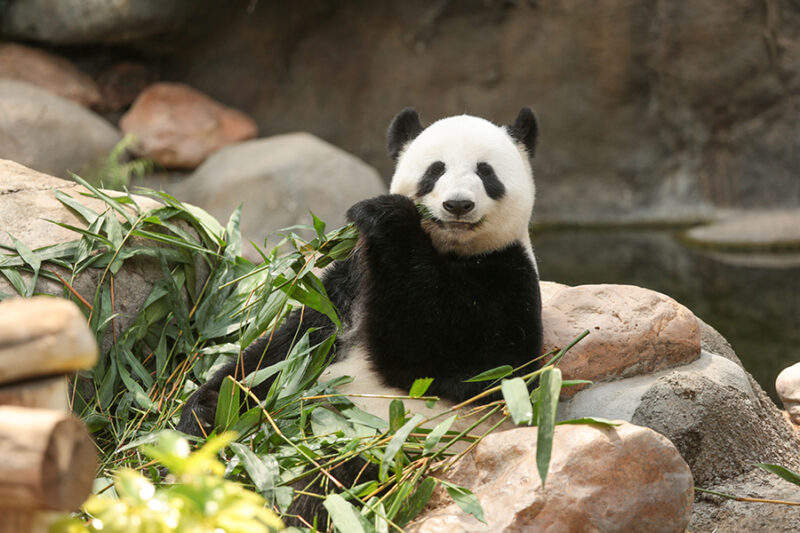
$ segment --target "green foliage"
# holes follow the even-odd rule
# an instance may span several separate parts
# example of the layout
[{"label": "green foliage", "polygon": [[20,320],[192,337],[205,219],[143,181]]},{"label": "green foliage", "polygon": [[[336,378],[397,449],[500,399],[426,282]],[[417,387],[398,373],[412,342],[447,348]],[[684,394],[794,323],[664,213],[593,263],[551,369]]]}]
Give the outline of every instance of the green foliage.
[{"label": "green foliage", "polygon": [[[77,240],[31,251],[17,241],[0,260],[0,271],[22,295],[34,293],[36,284],[22,273],[56,280],[64,286],[64,296],[80,303],[103,351],[97,366],[76,376],[71,393],[73,411],[87,422],[101,455],[98,484],[107,487],[114,478],[118,495],[131,496],[138,486],[168,490],[150,458],[160,461],[179,477],[188,470],[183,461],[157,448],[139,448],[165,429],[175,428],[184,401],[217,368],[262,334],[271,334],[289,311],[307,306],[327,315],[337,326],[341,322],[314,270],[348,256],[358,237],[353,225],[327,233],[324,223],[314,216],[312,225],[283,229],[282,239],[269,253],[258,249],[264,263],[256,265],[241,256],[240,210],[233,213],[225,228],[199,208],[182,204],[168,194],[144,191],[164,203],[155,209],[143,210],[128,192],[114,197],[76,177],[107,208],[100,213],[83,206],[79,199],[57,191],[56,197],[85,221],[84,228],[61,225],[75,231]],[[439,482],[462,508],[482,520],[481,504],[470,491],[430,476],[433,471],[445,469],[511,416],[519,423],[539,424],[539,469],[544,483],[549,460],[558,394],[563,383],[555,366],[572,344],[551,357],[542,368],[521,376],[523,368],[500,367],[478,374],[472,381],[488,381],[486,391],[451,410],[429,417],[413,413],[421,401],[429,405],[439,399],[424,395],[431,380],[419,379],[408,396],[394,397],[385,420],[358,409],[348,397],[335,391],[348,377],[321,384],[317,380],[334,354],[330,353],[337,333],[314,346],[306,333],[297,337],[286,359],[252,374],[224,380],[212,436],[231,430],[237,438],[216,440],[198,456],[216,455],[225,463],[225,478],[241,483],[275,510],[285,513],[295,496],[311,486],[323,486],[323,501],[337,530],[375,532],[400,529],[420,511]],[[114,281],[125,261],[148,260],[163,272],[163,278],[154,284],[137,315],[126,329],[117,328],[120,310],[114,295]],[[332,472],[343,462],[359,456],[379,466],[379,480],[357,479],[352,487],[343,487]],[[99,269],[97,291],[87,298],[78,297],[71,284],[89,268]],[[256,398],[251,389],[268,378],[274,379],[265,399]],[[85,511],[98,517],[104,510],[91,503]],[[117,515],[133,514],[143,500]],[[298,229],[313,237],[306,241],[294,232]],[[492,395],[505,397],[477,405]],[[198,271],[209,273],[198,284]]]},{"label": "green foliage", "polygon": [[138,144],[135,135],[128,134],[115,145],[107,158],[100,163],[88,173],[87,181],[98,187],[103,187],[107,189],[121,190],[129,186],[132,178],[141,177],[153,171],[155,167],[153,160],[141,158],[129,158],[128,153]]},{"label": "green foliage", "polygon": [[156,446],[142,446],[143,452],[157,463],[168,468],[176,478],[174,483],[158,486],[137,471],[125,468],[115,471],[112,494],[92,495],[82,508],[90,519],[85,523],[77,518],[64,519],[51,527],[51,533],[197,533],[224,531],[228,533],[272,533],[285,529],[276,514],[266,508],[262,497],[239,484],[223,478],[225,467],[217,458],[217,453],[235,438],[234,433],[225,433],[212,438],[194,453],[190,453],[189,443],[175,432],[164,432],[159,434]]}]

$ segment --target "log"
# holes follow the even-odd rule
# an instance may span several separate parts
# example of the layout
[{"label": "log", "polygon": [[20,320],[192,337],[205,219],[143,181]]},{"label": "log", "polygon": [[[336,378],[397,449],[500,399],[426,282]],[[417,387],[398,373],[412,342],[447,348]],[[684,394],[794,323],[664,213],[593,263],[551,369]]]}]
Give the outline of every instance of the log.
[{"label": "log", "polygon": [[69,511],[76,510],[85,500],[91,491],[96,469],[96,457],[93,443],[81,422],[65,413],[48,410],[8,406],[0,406],[0,511],[21,509]]},{"label": "log", "polygon": [[77,306],[68,300],[44,296],[40,296],[29,299],[15,298],[0,302],[0,383],[7,383],[35,377],[59,375],[94,366],[97,360],[98,350],[94,336]]},{"label": "log", "polygon": [[66,378],[62,376],[57,376],[21,382],[8,385],[0,385],[0,406],[7,405],[39,408],[65,412],[69,412],[69,396],[71,389]]}]

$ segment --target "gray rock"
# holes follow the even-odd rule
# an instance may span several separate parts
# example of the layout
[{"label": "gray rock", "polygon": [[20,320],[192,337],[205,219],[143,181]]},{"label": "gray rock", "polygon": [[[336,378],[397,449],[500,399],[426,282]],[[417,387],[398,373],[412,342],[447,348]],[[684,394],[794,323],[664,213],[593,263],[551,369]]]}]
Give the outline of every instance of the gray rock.
[{"label": "gray rock", "polygon": [[[252,241],[262,247],[266,237],[276,230],[293,225],[311,223],[310,211],[326,222],[331,229],[345,224],[345,211],[358,200],[386,193],[386,188],[375,170],[351,155],[307,133],[293,133],[230,145],[213,154],[187,179],[172,189],[180,200],[197,205],[224,222],[238,205],[244,203],[241,226],[244,241]],[[250,246],[244,246],[244,255],[253,258],[258,257]]]},{"label": "gray rock", "polygon": [[71,101],[28,83],[12,80],[0,80],[0,158],[9,159],[42,172],[67,178],[69,171],[81,175],[106,158],[121,137],[120,133],[110,124],[99,116]]},{"label": "gray rock", "polygon": [[9,36],[61,44],[70,44],[126,41],[151,35],[178,27],[196,2],[189,0],[116,0],[112,2],[105,0],[16,0],[9,5],[2,19],[2,32]]},{"label": "gray rock", "polygon": [[571,400],[562,402],[559,407],[559,418],[563,420],[588,416],[597,416],[609,419],[633,421],[636,413],[641,409],[644,398],[666,378],[689,381],[698,377],[708,380],[719,387],[735,389],[753,402],[756,398],[746,373],[742,368],[726,358],[703,351],[700,358],[690,364],[672,369],[605,383],[598,383],[585,390],[577,392]]}]

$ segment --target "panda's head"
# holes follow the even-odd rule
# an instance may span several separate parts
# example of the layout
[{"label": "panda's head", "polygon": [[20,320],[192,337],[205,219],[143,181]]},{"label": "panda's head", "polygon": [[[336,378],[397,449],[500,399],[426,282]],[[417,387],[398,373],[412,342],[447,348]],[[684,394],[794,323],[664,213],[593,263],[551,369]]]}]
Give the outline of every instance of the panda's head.
[{"label": "panda's head", "polygon": [[522,108],[513,126],[498,126],[484,119],[466,115],[442,119],[423,129],[416,110],[407,107],[391,121],[388,133],[388,152],[397,162],[390,188],[391,193],[407,195],[423,206],[428,215],[422,223],[438,250],[463,255],[476,255],[504,248],[515,242],[520,242],[530,251],[528,226],[534,204],[535,188],[530,163],[534,153],[538,132],[537,118],[529,108]]}]

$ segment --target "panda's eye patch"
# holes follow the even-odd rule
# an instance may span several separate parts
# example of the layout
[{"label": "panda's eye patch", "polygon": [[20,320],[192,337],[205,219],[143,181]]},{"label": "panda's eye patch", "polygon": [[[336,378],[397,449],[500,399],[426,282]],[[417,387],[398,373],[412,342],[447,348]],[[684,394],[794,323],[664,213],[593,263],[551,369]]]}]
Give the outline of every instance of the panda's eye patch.
[{"label": "panda's eye patch", "polygon": [[503,197],[505,193],[505,187],[501,181],[500,181],[491,165],[485,162],[481,162],[477,164],[476,172],[483,182],[484,188],[488,196],[494,200],[497,200]]},{"label": "panda's eye patch", "polygon": [[422,177],[418,185],[417,196],[421,197],[426,195],[432,191],[437,181],[444,173],[446,168],[444,163],[440,161],[436,161],[429,166]]}]

